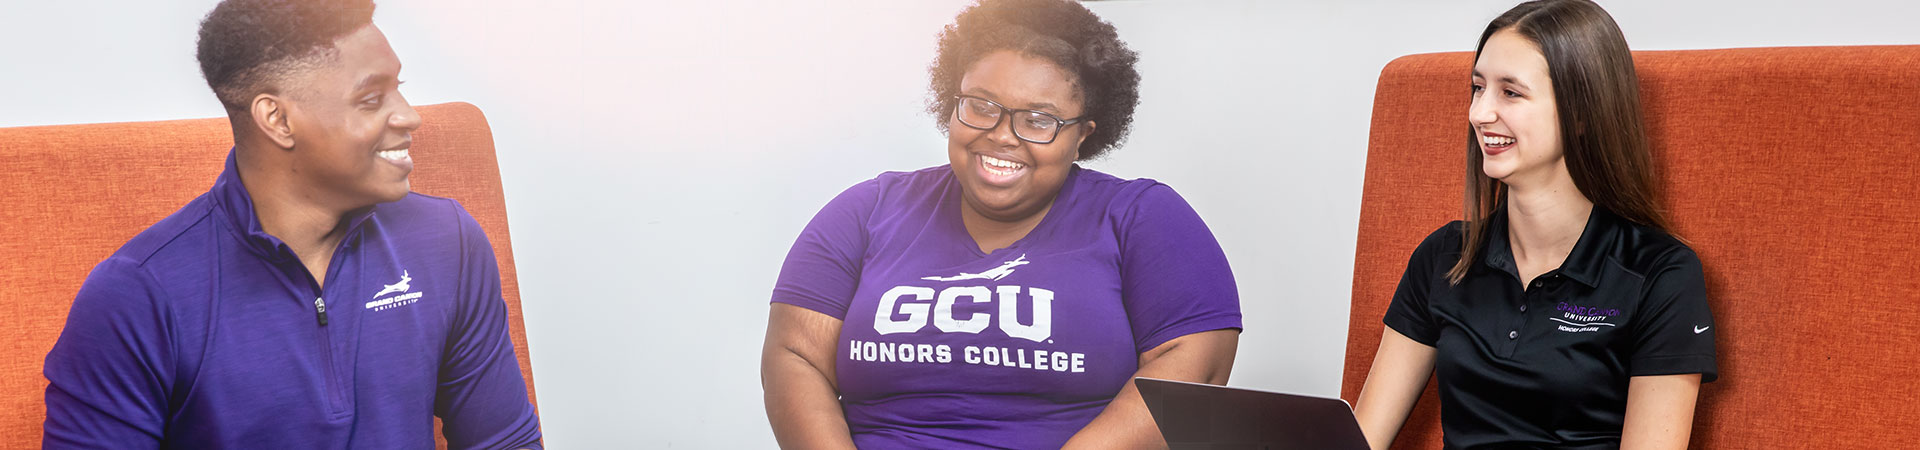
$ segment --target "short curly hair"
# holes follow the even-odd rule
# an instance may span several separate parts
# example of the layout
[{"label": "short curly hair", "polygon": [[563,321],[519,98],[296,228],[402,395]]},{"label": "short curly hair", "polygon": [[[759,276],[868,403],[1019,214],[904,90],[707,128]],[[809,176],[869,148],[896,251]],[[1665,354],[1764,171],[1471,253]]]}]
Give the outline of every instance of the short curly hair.
[{"label": "short curly hair", "polygon": [[938,55],[929,69],[931,97],[926,105],[942,131],[947,131],[954,112],[960,81],[974,63],[993,52],[1009,50],[1052,62],[1070,74],[1075,88],[1085,105],[1083,117],[1096,123],[1095,131],[1082,142],[1079,161],[1095,159],[1124,142],[1130,128],[1138,98],[1139,75],[1135,67],[1139,56],[1119,39],[1116,29],[1080,4],[1069,0],[982,0],[960,13],[939,35]]},{"label": "short curly hair", "polygon": [[228,112],[245,111],[251,98],[262,93],[279,93],[286,75],[311,68],[338,56],[333,41],[371,23],[374,6],[372,0],[225,0],[218,4],[200,23],[196,54],[203,76]]}]

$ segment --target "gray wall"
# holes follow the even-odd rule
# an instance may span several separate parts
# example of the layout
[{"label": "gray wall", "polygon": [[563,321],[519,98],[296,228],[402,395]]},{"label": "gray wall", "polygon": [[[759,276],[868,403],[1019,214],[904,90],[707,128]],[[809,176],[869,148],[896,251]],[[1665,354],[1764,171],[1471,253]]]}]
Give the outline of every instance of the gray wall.
[{"label": "gray wall", "polygon": [[[814,211],[843,188],[882,172],[943,164],[945,143],[921,108],[935,34],[967,2],[952,0],[882,0],[706,2],[388,0],[376,17],[404,63],[405,92],[415,104],[468,101],[486,111],[499,149],[544,422],[550,443],[560,448],[753,448],[773,445],[761,408],[757,368],[769,292],[785,250]],[[1143,55],[1143,100],[1131,143],[1089,167],[1127,177],[1155,177],[1178,189],[1211,225],[1238,275],[1246,320],[1233,385],[1328,395],[1338,392],[1370,107],[1379,69],[1392,58],[1409,53],[1469,50],[1485,23],[1514,1],[1389,1],[1289,2],[1165,0],[1091,3]],[[0,15],[0,127],[220,116],[193,63],[193,32],[213,1],[9,2]],[[1920,7],[1898,0],[1768,1],[1605,1],[1636,49],[1920,43]]]}]

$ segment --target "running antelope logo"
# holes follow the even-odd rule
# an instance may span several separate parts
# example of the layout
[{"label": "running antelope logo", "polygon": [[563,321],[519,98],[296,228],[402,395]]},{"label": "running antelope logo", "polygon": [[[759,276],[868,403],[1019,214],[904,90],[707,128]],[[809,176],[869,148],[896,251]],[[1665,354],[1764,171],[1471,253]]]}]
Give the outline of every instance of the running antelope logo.
[{"label": "running antelope logo", "polygon": [[983,279],[997,281],[1013,273],[1015,267],[1030,264],[1023,254],[1014,260],[1007,261],[1001,266],[978,273],[963,273],[950,277],[931,276],[922,278],[922,280],[948,282],[975,279]]},{"label": "running antelope logo", "polygon": [[384,286],[386,287],[372,297],[377,298],[392,293],[403,293],[410,290],[410,284],[411,279],[407,271],[403,270],[403,273],[399,283]]},{"label": "running antelope logo", "polygon": [[[365,303],[366,310],[381,311],[411,304],[418,301],[423,296],[423,292],[410,292],[411,275],[404,269],[399,282],[387,285],[373,296],[376,300]],[[390,294],[400,294],[389,297],[381,298]]]}]

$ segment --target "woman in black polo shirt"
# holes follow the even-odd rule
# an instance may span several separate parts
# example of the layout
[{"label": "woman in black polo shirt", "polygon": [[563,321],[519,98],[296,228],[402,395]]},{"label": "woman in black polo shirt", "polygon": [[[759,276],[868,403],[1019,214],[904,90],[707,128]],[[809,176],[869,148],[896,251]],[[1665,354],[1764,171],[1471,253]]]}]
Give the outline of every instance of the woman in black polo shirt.
[{"label": "woman in black polo shirt", "polygon": [[1716,376],[1713,330],[1699,259],[1686,245],[1670,235],[1655,200],[1652,167],[1631,54],[1617,26],[1604,10],[1587,0],[1542,0],[1522,4],[1495,19],[1481,35],[1472,77],[1464,219],[1438,228],[1415,249],[1384,320],[1387,328],[1355,410],[1372,447],[1383,450],[1391,443],[1432,373],[1437,372],[1445,445],[1449,448],[1685,448],[1699,387]]}]

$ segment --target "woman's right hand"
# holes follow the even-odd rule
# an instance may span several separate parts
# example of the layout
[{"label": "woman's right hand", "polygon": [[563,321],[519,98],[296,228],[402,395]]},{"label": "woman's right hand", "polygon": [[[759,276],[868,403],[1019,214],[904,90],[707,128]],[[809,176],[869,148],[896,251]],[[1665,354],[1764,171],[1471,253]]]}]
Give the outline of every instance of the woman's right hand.
[{"label": "woman's right hand", "polygon": [[786,449],[855,449],[840,401],[835,374],[835,356],[842,320],[815,311],[782,303],[772,303],[762,354],[761,375],[765,408],[779,445]]},{"label": "woman's right hand", "polygon": [[1384,328],[1380,344],[1354,410],[1355,416],[1372,450],[1385,450],[1389,448],[1414,405],[1424,390],[1435,366],[1436,349],[1408,338],[1391,328]]}]

